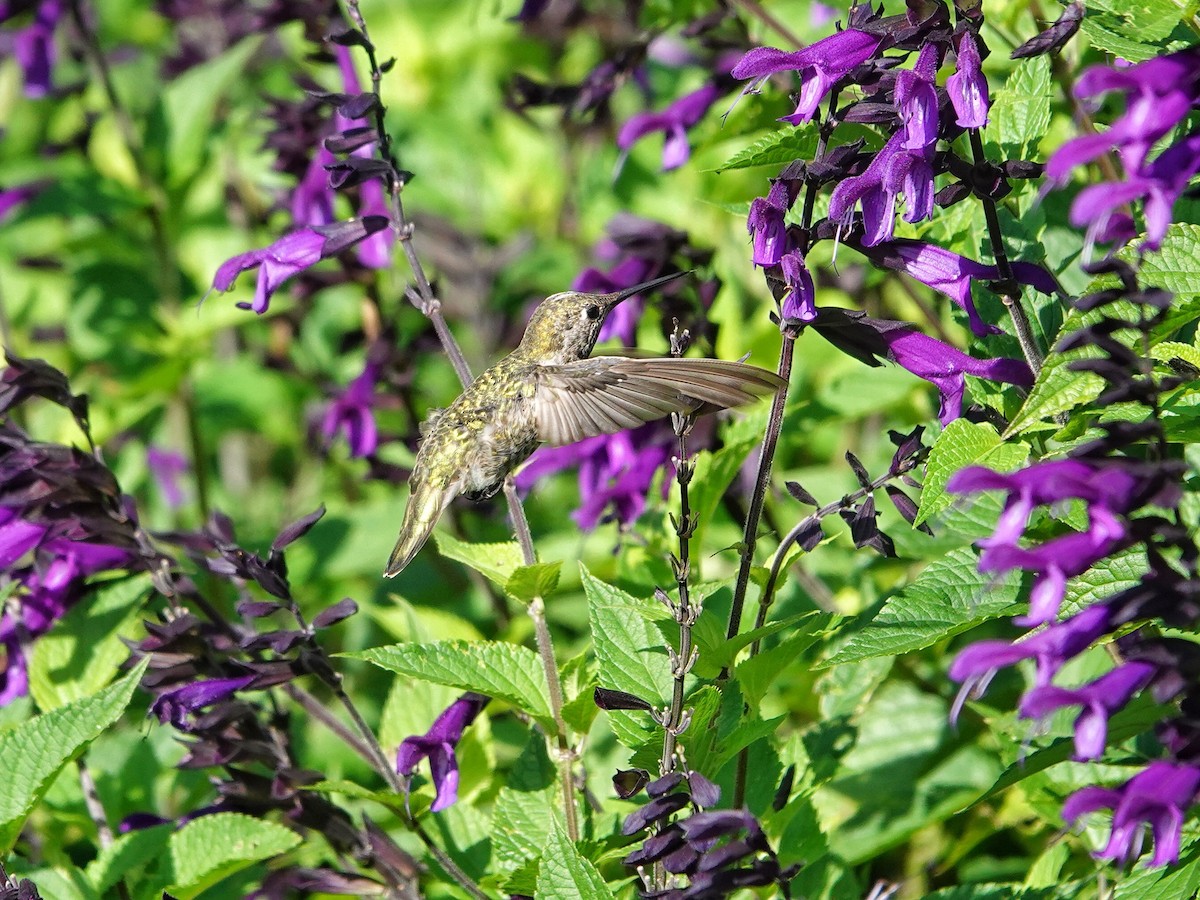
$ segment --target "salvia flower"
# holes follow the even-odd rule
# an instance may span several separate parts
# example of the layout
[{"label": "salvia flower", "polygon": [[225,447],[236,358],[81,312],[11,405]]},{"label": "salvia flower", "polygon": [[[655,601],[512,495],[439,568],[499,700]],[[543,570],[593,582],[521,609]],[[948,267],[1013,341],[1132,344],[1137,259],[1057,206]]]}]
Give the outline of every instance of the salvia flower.
[{"label": "salvia flower", "polygon": [[1077,688],[1066,688],[1050,685],[1036,687],[1024,694],[1019,707],[1019,714],[1025,718],[1043,720],[1061,708],[1077,706],[1082,710],[1074,725],[1074,759],[1082,761],[1097,759],[1102,755],[1106,745],[1108,720],[1111,714],[1121,709],[1135,693],[1149,683],[1157,671],[1156,666],[1140,662],[1129,662],[1116,668],[1087,685]]},{"label": "salvia flower", "polygon": [[811,274],[801,254],[797,251],[792,251],[781,258],[780,265],[789,292],[781,304],[781,313],[785,319],[795,319],[808,323],[817,317],[815,302],[815,285]]},{"label": "salvia flower", "polygon": [[955,73],[948,78],[946,86],[956,117],[957,124],[964,128],[982,128],[987,124],[989,110],[988,85],[981,69],[981,60],[976,38],[970,31],[964,31],[959,38],[957,48],[957,68]]},{"label": "salvia flower", "polygon": [[1200,784],[1200,768],[1156,760],[1119,788],[1086,787],[1072,794],[1064,804],[1063,818],[1072,825],[1086,814],[1102,808],[1113,809],[1110,838],[1105,848],[1095,855],[1122,863],[1137,854],[1141,846],[1140,836],[1143,828],[1148,827],[1153,835],[1154,853],[1149,866],[1160,866],[1175,862],[1179,855],[1183,815],[1196,800]]},{"label": "salvia flower", "polygon": [[901,146],[909,150],[920,150],[936,142],[939,129],[939,110],[935,79],[939,58],[939,50],[935,43],[927,43],[921,50],[913,69],[900,71],[896,77],[894,92],[895,103],[905,130],[905,136]]},{"label": "salvia flower", "polygon": [[268,310],[271,297],[281,284],[289,278],[311,267],[321,260],[334,256],[375,233],[388,227],[388,221],[385,217],[373,216],[324,226],[307,227],[286,235],[267,247],[235,256],[221,265],[214,276],[213,289],[228,292],[240,273],[253,268],[259,269],[254,302],[237,302],[239,308],[250,309],[261,315]]},{"label": "salvia flower", "polygon": [[872,57],[880,43],[879,37],[854,29],[848,29],[825,38],[796,52],[789,52],[767,47],[751,49],[732,69],[731,74],[737,80],[751,80],[743,93],[755,92],[768,77],[781,71],[798,71],[802,80],[798,103],[794,113],[780,119],[795,125],[811,120],[830,89],[856,67]]},{"label": "salvia flower", "polygon": [[188,718],[202,709],[231,697],[237,691],[248,687],[255,679],[253,675],[239,677],[212,679],[191,682],[173,690],[162,693],[152,703],[149,712],[165,724],[169,723],[182,732],[191,730]]},{"label": "salvia flower", "polygon": [[183,506],[184,496],[178,477],[188,471],[188,463],[184,456],[178,452],[163,448],[152,446],[147,449],[146,459],[149,470],[165,502],[172,508]]},{"label": "salvia flower", "polygon": [[[571,516],[582,529],[590,531],[602,521],[614,518],[623,529],[636,521],[646,507],[647,495],[659,470],[666,466],[675,451],[676,438],[668,423],[657,422],[613,434],[589,438],[568,446],[539,449],[524,468],[519,471],[516,479],[518,487],[525,490],[545,475],[578,465],[581,505]],[[669,482],[664,478],[663,497],[669,489]]]},{"label": "salvia flower", "polygon": [[630,118],[619,131],[617,145],[622,152],[628,152],[635,143],[647,135],[656,132],[664,132],[664,141],[662,159],[662,167],[665,172],[680,167],[689,160],[690,154],[687,132],[699,122],[724,92],[714,83],[710,82],[699,89],[677,100],[661,111],[641,113]]},{"label": "salvia flower", "polygon": [[965,385],[965,376],[969,375],[987,380],[1012,384],[1027,388],[1033,385],[1033,376],[1027,364],[1020,360],[1008,358],[977,359],[943,342],[910,328],[891,330],[884,333],[883,337],[889,348],[888,357],[903,368],[936,386],[940,395],[939,421],[945,425],[961,416]]},{"label": "salvia flower", "polygon": [[[19,30],[14,37],[12,51],[23,73],[25,96],[32,98],[44,97],[53,88],[53,69],[56,58],[54,42],[54,32],[66,9],[65,0],[42,0],[35,6],[33,23]],[[11,15],[6,6],[0,6],[0,22]]]},{"label": "salvia flower", "polygon": [[382,375],[382,366],[378,361],[368,360],[362,372],[331,402],[322,422],[321,430],[327,442],[331,442],[339,432],[344,436],[350,449],[351,457],[356,458],[368,456],[375,452],[378,444],[378,434],[373,410],[376,387]]},{"label": "salvia flower", "polygon": [[752,261],[756,266],[769,267],[779,263],[787,249],[787,238],[785,215],[794,198],[788,185],[783,179],[774,182],[766,198],[755,198],[751,203],[747,221],[747,229],[753,238],[753,248]]},{"label": "salvia flower", "polygon": [[933,209],[933,171],[929,156],[933,145],[914,151],[904,149],[905,131],[898,131],[880,150],[861,174],[848,177],[839,182],[830,196],[829,217],[843,228],[850,227],[855,208],[861,205],[864,231],[862,242],[865,246],[872,246],[891,239],[893,234],[896,198],[903,192],[905,199],[904,221],[915,223],[931,217]]},{"label": "salvia flower", "polygon": [[397,772],[409,782],[419,762],[428,757],[436,795],[430,810],[436,813],[456,803],[459,774],[455,749],[465,731],[491,699],[483,695],[469,692],[463,695],[443,712],[424,735],[406,737],[397,750]]}]

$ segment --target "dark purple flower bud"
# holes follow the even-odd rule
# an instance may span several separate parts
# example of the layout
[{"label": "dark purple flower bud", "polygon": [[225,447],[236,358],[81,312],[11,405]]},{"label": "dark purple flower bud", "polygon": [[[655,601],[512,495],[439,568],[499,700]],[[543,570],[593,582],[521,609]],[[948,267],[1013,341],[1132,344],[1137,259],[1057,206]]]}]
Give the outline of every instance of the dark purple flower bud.
[{"label": "dark purple flower bud", "polygon": [[817,314],[815,303],[815,285],[802,255],[797,251],[791,251],[782,257],[779,263],[789,292],[782,302],[781,311],[785,320],[792,319],[807,323],[816,318]]},{"label": "dark purple flower bud", "polygon": [[648,795],[655,798],[664,796],[669,793],[682,784],[684,777],[682,773],[678,772],[671,772],[652,781],[647,787],[647,791]]},{"label": "dark purple flower bud", "polygon": [[652,823],[664,821],[672,815],[687,806],[690,801],[688,795],[682,792],[677,792],[654,799],[629,815],[625,820],[622,827],[622,834],[627,836],[632,835],[646,828]]},{"label": "dark purple flower bud", "polygon": [[963,31],[957,45],[957,71],[947,79],[947,91],[956,114],[957,124],[964,128],[981,128],[988,123],[989,102],[987,82],[981,71],[981,60],[975,36],[969,31]]},{"label": "dark purple flower bud", "polygon": [[[677,826],[670,826],[657,834],[647,837],[640,848],[630,853],[623,860],[623,864],[630,867],[645,865],[656,862],[687,847],[681,831]],[[693,856],[698,857],[698,853],[692,849]]]},{"label": "dark purple flower bud", "polygon": [[730,75],[739,80],[751,79],[743,93],[755,92],[770,75],[783,71],[798,71],[802,80],[798,103],[794,114],[780,118],[795,125],[811,120],[822,101],[834,84],[851,72],[854,68],[872,57],[880,43],[880,38],[854,29],[848,29],[825,38],[797,52],[788,52],[766,47],[750,50],[733,68]]},{"label": "dark purple flower bud", "polygon": [[641,791],[649,782],[649,773],[643,769],[631,769],[629,770],[618,770],[614,775],[612,780],[615,793],[622,799],[628,799]]},{"label": "dark purple flower bud", "polygon": [[183,493],[179,483],[179,476],[189,470],[188,463],[181,453],[152,446],[147,449],[147,465],[156,482],[165,502],[172,508],[181,507],[184,501]]},{"label": "dark purple flower bud", "polygon": [[324,167],[329,173],[329,185],[335,190],[358,185],[373,181],[385,180],[391,176],[392,170],[390,163],[377,159],[352,156],[344,160],[335,162]]},{"label": "dark purple flower bud", "polygon": [[150,713],[158,717],[163,724],[169,723],[179,730],[184,731],[192,730],[187,717],[195,714],[201,709],[229,698],[238,690],[245,688],[255,680],[254,676],[213,679],[195,682],[162,694],[151,704]]},{"label": "dark purple flower bud", "polygon": [[621,691],[599,687],[595,687],[593,693],[593,698],[597,707],[606,711],[619,710],[646,711],[652,709],[651,704],[637,696]]},{"label": "dark purple flower bud", "polygon": [[1083,687],[1071,689],[1045,685],[1033,688],[1022,698],[1018,713],[1025,718],[1044,720],[1059,709],[1068,706],[1079,706],[1083,709],[1075,722],[1074,759],[1082,761],[1097,759],[1103,754],[1107,739],[1107,726],[1109,717],[1124,706],[1135,693],[1147,685],[1156,673],[1156,667],[1143,662],[1130,662],[1120,666]]},{"label": "dark purple flower bud", "polygon": [[370,456],[378,447],[378,433],[373,411],[375,400],[375,389],[382,375],[382,365],[369,360],[361,373],[331,403],[322,421],[321,430],[328,444],[340,432],[344,435],[349,446],[351,459]]},{"label": "dark purple flower bud", "polygon": [[339,602],[328,607],[314,618],[312,624],[315,629],[327,628],[357,613],[358,607],[355,601],[349,598],[345,598]]},{"label": "dark purple flower bud", "polygon": [[284,527],[275,538],[271,546],[272,551],[277,552],[284,550],[289,545],[307,534],[324,515],[326,511],[325,507],[322,503],[317,509],[298,520]]},{"label": "dark purple flower bud", "polygon": [[705,809],[716,805],[720,797],[720,788],[696,771],[688,771],[687,776],[693,804],[701,809]]},{"label": "dark purple flower bud", "polygon": [[252,309],[259,314],[266,313],[272,295],[284,281],[316,264],[321,259],[328,258],[388,226],[388,219],[381,217],[369,217],[329,225],[304,228],[285,236],[269,246],[234,257],[222,264],[214,277],[213,288],[220,291],[229,291],[240,272],[259,267],[255,298],[252,303],[238,302],[239,308]]},{"label": "dark purple flower bud", "polygon": [[268,616],[286,607],[278,603],[270,601],[241,601],[235,606],[239,614],[248,618],[258,618]]},{"label": "dark purple flower bud", "polygon": [[749,811],[743,810],[721,810],[696,813],[677,823],[690,843],[702,843],[745,832],[761,831],[757,821]]},{"label": "dark purple flower bud", "polygon": [[798,483],[793,481],[786,481],[785,486],[790,495],[799,502],[807,505],[816,506],[820,505],[814,496]]},{"label": "dark purple flower bud", "polygon": [[409,783],[418,763],[428,757],[436,795],[430,810],[436,813],[456,803],[459,776],[455,749],[465,731],[491,699],[478,693],[466,693],[448,707],[435,721],[424,735],[405,738],[397,749],[397,772]]},{"label": "dark purple flower bud", "polygon": [[1057,20],[1048,28],[1015,49],[1010,55],[1013,60],[1058,52],[1077,32],[1084,16],[1086,6],[1079,0],[1069,3]]},{"label": "dark purple flower bud", "polygon": [[665,172],[683,165],[691,155],[686,132],[697,124],[724,92],[715,84],[710,82],[699,89],[679,99],[659,113],[641,113],[630,118],[621,129],[617,139],[617,147],[625,153],[639,140],[648,134],[658,131],[664,132],[662,167]]},{"label": "dark purple flower bud", "polygon": [[1101,808],[1113,809],[1112,828],[1108,844],[1096,856],[1124,863],[1140,851],[1142,827],[1148,825],[1154,838],[1154,854],[1148,865],[1153,867],[1170,864],[1178,860],[1183,816],[1195,801],[1200,784],[1200,770],[1191,766],[1177,765],[1164,761],[1155,761],[1119,788],[1087,787],[1072,794],[1063,806],[1063,819],[1073,825],[1084,815]]}]

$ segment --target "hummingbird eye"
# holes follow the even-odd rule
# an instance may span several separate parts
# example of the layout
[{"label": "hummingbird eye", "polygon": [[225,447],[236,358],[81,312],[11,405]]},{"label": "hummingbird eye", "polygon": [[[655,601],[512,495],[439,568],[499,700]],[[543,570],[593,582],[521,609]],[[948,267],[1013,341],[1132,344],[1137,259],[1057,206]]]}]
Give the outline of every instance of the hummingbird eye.
[{"label": "hummingbird eye", "polygon": [[599,318],[601,313],[600,307],[595,305],[591,305],[586,308],[585,313],[587,318],[591,320],[595,320]]}]

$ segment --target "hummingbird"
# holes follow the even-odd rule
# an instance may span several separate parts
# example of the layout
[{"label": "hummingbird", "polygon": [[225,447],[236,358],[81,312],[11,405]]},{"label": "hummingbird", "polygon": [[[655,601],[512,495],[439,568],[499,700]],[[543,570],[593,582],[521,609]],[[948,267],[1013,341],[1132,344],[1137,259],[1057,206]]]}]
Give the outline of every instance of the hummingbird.
[{"label": "hummingbird", "polygon": [[518,347],[475,379],[448,408],[431,411],[420,428],[422,436],[410,479],[410,493],[398,539],[383,575],[392,578],[404,569],[423,546],[446,507],[459,494],[477,502],[494,496],[502,487],[506,478],[542,444],[561,446],[602,434],[610,434],[677,413],[702,413],[744,404],[777,391],[784,383],[775,373],[744,363],[705,358],[645,358],[630,350],[590,357],[606,316],[622,301],[690,273],[678,272],[611,293],[562,292],[549,296],[535,308]]}]

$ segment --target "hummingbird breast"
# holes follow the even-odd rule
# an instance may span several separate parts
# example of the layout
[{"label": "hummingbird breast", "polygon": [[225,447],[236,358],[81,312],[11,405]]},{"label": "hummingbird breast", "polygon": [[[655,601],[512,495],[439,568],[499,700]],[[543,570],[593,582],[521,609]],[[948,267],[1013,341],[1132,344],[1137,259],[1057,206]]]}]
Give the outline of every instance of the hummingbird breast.
[{"label": "hummingbird breast", "polygon": [[413,473],[413,480],[452,488],[474,500],[493,496],[503,485],[504,479],[538,447],[537,426],[527,400],[533,389],[533,379],[522,370],[527,367],[513,364],[506,359],[484,372],[447,408],[432,423],[421,443]]}]

